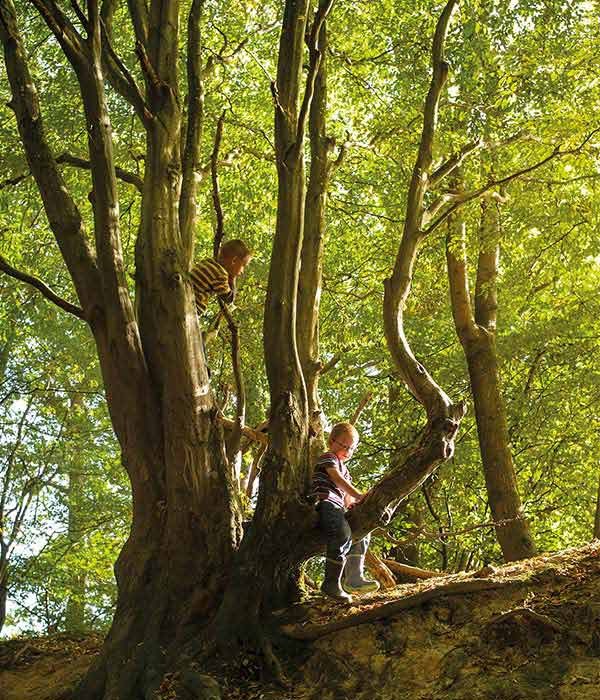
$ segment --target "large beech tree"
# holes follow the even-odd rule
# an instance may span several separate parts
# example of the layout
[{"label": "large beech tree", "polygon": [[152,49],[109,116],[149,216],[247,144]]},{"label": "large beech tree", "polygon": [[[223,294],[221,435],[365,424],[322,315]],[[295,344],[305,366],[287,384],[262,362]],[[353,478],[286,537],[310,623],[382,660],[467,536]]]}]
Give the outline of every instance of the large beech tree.
[{"label": "large beech tree", "polygon": [[[30,70],[13,0],[0,0],[0,33],[19,134],[49,222],[77,294],[78,304],[67,302],[39,283],[40,292],[88,325],[96,346],[112,422],[132,488],[133,512],[130,536],[115,565],[119,596],[113,623],[101,655],[76,693],[81,700],[150,697],[184,653],[193,655],[199,640],[219,649],[246,643],[262,649],[274,669],[278,666],[260,622],[265,614],[296,596],[301,563],[323,547],[311,507],[304,498],[309,478],[309,413],[317,409],[315,378],[306,368],[316,368],[316,319],[314,309],[309,342],[298,343],[298,289],[301,280],[303,317],[318,295],[320,255],[302,251],[307,207],[315,240],[322,239],[323,178],[306,202],[305,141],[311,120],[314,164],[328,155],[317,144],[319,101],[310,117],[314,96],[324,89],[323,57],[324,23],[335,1],[285,0],[276,77],[272,85],[278,190],[277,212],[264,317],[265,360],[270,392],[269,445],[263,461],[256,512],[243,537],[234,466],[228,461],[223,432],[209,384],[188,275],[194,248],[203,119],[203,60],[200,37],[204,0],[192,0],[191,7],[175,0],[130,1],[128,7],[143,84],[139,83],[114,50],[111,28],[117,3],[89,0],[83,10],[75,3],[67,12],[54,0],[30,0],[56,39],[77,80],[87,131],[93,221],[88,225],[64,181],[44,127],[42,108]],[[444,42],[457,0],[448,0],[433,37],[433,74],[425,105],[420,146],[410,185],[405,222],[395,264],[385,292],[384,317],[386,338],[397,373],[426,412],[427,421],[416,444],[396,454],[390,469],[351,515],[352,529],[358,537],[393,517],[397,505],[451,455],[464,405],[455,405],[415,358],[404,332],[404,315],[418,250],[423,238],[436,227],[440,204],[426,205],[426,194],[452,172],[470,148],[433,170],[433,151],[438,105],[449,70],[444,58]],[[135,306],[127,284],[122,253],[117,179],[105,82],[126,102],[146,132],[146,147],[141,195],[141,219],[136,243]],[[186,95],[180,90],[181,23],[185,20]]]}]

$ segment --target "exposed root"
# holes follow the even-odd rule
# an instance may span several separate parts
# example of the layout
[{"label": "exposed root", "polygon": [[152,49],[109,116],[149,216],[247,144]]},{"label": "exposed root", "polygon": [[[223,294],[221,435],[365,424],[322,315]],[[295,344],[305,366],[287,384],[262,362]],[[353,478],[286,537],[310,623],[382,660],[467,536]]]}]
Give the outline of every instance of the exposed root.
[{"label": "exposed root", "polygon": [[350,615],[326,624],[288,625],[284,626],[280,629],[288,636],[295,639],[308,640],[315,640],[337,631],[359,625],[394,616],[403,611],[420,605],[427,601],[440,597],[450,595],[465,594],[519,585],[522,582],[513,580],[508,581],[472,580],[468,581],[457,582],[419,592],[396,601],[379,606],[366,611]]}]

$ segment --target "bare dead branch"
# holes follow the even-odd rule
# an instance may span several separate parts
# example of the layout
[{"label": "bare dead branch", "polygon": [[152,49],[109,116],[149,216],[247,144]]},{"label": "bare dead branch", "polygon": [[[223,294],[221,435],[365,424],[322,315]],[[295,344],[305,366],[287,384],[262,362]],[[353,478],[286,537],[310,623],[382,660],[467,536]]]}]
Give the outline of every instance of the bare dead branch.
[{"label": "bare dead branch", "polygon": [[84,320],[85,318],[83,310],[77,306],[70,303],[55,293],[43,282],[37,278],[24,272],[18,270],[9,264],[3,256],[0,256],[0,269],[6,274],[12,277],[28,284],[35,288],[45,297],[57,306],[80,319]]},{"label": "bare dead branch", "polygon": [[383,561],[391,571],[402,575],[412,577],[416,579],[425,579],[441,577],[441,576],[445,575],[439,572],[428,570],[403,564],[391,559],[383,559]]}]

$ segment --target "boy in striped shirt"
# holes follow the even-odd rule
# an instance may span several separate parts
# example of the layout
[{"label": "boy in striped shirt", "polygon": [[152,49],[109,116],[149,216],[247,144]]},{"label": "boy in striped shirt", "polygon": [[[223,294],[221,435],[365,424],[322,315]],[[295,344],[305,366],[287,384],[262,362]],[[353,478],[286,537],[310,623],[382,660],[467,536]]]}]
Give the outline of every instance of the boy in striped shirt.
[{"label": "boy in striped shirt", "polygon": [[338,423],[332,428],[328,442],[329,451],[321,455],[317,461],[313,475],[312,492],[317,501],[317,511],[319,515],[319,525],[325,534],[327,542],[325,569],[325,576],[321,589],[324,593],[337,600],[350,603],[352,599],[348,592],[364,592],[377,590],[379,586],[377,582],[364,579],[364,561],[370,539],[370,535],[352,545],[352,532],[345,516],[346,509],[359,502],[365,495],[352,486],[352,479],[345,463],[351,457],[359,442],[359,436],[355,427],[349,423]]},{"label": "boy in striped shirt", "polygon": [[190,273],[190,278],[194,293],[197,312],[200,317],[207,307],[210,300],[210,296],[214,294],[220,297],[225,303],[229,304],[233,302],[235,294],[235,281],[244,271],[253,256],[244,242],[238,239],[234,239],[222,245],[217,259],[211,258],[206,258],[195,264]]}]

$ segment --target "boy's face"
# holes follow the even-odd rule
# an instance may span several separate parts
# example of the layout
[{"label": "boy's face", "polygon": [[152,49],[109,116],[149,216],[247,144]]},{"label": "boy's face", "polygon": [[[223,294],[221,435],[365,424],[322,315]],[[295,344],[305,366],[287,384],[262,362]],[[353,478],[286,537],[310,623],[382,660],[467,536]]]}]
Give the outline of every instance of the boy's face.
[{"label": "boy's face", "polygon": [[330,446],[332,450],[340,460],[345,461],[351,458],[354,452],[358,446],[359,440],[349,433],[344,433],[330,440]]},{"label": "boy's face", "polygon": [[251,256],[246,256],[244,259],[238,256],[234,256],[231,258],[229,258],[224,261],[224,266],[227,270],[231,277],[236,278],[242,274],[247,266],[251,259]]}]

